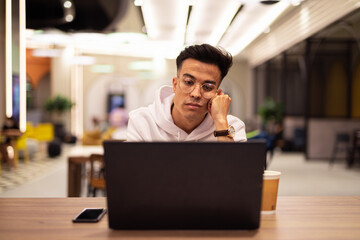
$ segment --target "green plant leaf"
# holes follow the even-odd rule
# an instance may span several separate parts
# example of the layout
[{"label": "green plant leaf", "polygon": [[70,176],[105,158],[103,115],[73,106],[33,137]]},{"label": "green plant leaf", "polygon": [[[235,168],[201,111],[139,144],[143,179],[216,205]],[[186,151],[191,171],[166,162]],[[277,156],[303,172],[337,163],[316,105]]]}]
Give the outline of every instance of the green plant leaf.
[{"label": "green plant leaf", "polygon": [[258,114],[261,118],[264,125],[271,120],[275,121],[275,123],[277,123],[281,122],[283,115],[283,110],[284,108],[282,103],[278,103],[274,101],[271,97],[267,97],[264,102],[263,104],[258,107]]},{"label": "green plant leaf", "polygon": [[62,113],[70,110],[75,104],[69,99],[68,98],[61,95],[56,95],[55,97],[49,98],[46,100],[45,105],[44,107],[46,111],[51,112],[55,112]]}]

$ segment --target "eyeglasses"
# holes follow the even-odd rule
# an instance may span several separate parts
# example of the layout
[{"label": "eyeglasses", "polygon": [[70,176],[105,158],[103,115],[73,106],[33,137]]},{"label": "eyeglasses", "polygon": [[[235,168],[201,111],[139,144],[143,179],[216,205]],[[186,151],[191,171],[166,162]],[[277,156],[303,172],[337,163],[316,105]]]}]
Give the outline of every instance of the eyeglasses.
[{"label": "eyeglasses", "polygon": [[[201,85],[200,91],[202,96],[206,99],[210,99],[215,96],[217,92],[217,88],[215,84],[206,82],[202,84]],[[180,88],[183,93],[188,93],[192,92],[195,88],[196,84],[201,84],[199,83],[198,83],[194,80],[190,78],[186,77],[182,79],[180,79],[180,85],[179,83]]]}]

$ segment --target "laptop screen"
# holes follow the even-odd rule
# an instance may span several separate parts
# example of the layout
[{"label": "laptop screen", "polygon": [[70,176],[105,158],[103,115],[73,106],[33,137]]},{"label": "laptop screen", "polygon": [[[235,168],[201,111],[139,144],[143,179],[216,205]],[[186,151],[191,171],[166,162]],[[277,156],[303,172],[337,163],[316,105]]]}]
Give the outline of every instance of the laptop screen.
[{"label": "laptop screen", "polygon": [[209,143],[189,142],[179,142],[175,143],[163,142],[144,142],[138,143],[130,142],[104,141],[104,147],[109,227],[115,229],[254,229],[259,227],[262,183],[262,177],[265,159],[265,143],[229,143],[213,142]]}]

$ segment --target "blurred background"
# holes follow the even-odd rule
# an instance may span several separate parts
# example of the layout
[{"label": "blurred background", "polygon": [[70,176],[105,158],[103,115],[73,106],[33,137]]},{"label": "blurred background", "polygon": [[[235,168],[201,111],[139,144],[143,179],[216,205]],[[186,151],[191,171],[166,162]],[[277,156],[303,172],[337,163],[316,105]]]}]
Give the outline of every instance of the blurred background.
[{"label": "blurred background", "polygon": [[[22,162],[31,161],[42,148],[46,155],[52,157],[61,156],[69,144],[99,146],[104,139],[126,139],[127,112],[151,103],[156,89],[165,84],[170,84],[176,73],[175,58],[186,45],[207,43],[224,48],[234,56],[234,64],[220,87],[232,98],[230,113],[245,121],[248,138],[264,138],[268,141],[269,161],[275,152],[300,154],[306,162],[320,161],[330,165],[339,162],[348,170],[358,165],[360,138],[360,0],[287,0],[271,1],[249,0],[25,0],[0,0],[0,125],[4,127],[6,119],[13,118],[20,133],[13,137],[2,133],[2,142],[12,139],[16,157]],[[3,173],[13,168],[13,164],[2,157]]]}]

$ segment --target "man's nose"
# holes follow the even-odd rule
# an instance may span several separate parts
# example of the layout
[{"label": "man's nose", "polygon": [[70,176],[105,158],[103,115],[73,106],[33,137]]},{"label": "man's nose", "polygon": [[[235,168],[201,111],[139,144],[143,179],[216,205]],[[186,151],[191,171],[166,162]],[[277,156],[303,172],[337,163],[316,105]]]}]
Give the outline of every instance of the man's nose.
[{"label": "man's nose", "polygon": [[195,84],[195,86],[191,93],[190,92],[191,96],[191,97],[196,98],[201,98],[201,85],[199,84]]}]

